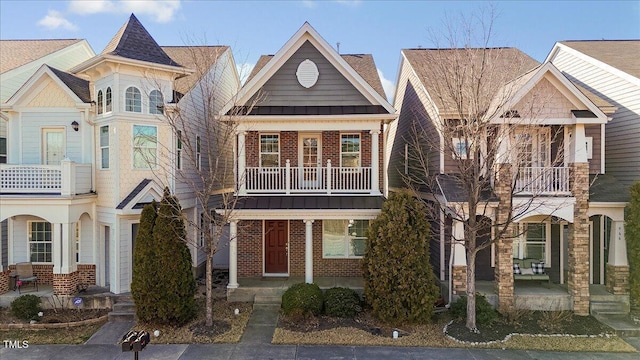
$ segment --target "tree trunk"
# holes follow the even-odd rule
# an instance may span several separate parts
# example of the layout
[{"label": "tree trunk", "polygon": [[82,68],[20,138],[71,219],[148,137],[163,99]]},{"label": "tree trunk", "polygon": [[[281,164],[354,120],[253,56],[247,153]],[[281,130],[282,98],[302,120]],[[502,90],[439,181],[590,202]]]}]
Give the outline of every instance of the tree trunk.
[{"label": "tree trunk", "polygon": [[467,311],[466,326],[470,331],[474,332],[478,332],[476,324],[476,293],[475,272],[476,252],[470,252],[469,255],[467,267]]},{"label": "tree trunk", "polygon": [[213,310],[212,291],[212,270],[213,256],[210,251],[207,252],[206,265],[206,316],[205,325],[209,327],[209,326],[213,326],[213,313],[212,315]]}]

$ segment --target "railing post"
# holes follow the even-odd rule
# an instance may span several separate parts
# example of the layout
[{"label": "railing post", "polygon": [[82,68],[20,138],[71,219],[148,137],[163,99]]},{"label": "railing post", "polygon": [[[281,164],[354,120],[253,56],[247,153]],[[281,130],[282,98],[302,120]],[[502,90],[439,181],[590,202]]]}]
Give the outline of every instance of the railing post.
[{"label": "railing post", "polygon": [[67,158],[66,158],[61,161],[62,180],[61,189],[61,196],[75,196],[75,163]]},{"label": "railing post", "polygon": [[332,168],[331,161],[329,158],[327,161],[327,165],[326,172],[327,170],[326,180],[326,184],[327,194],[331,195],[332,189],[331,179],[332,177]]},{"label": "railing post", "polygon": [[370,130],[371,138],[371,176],[369,180],[369,187],[371,194],[376,195],[381,194],[379,184],[379,146],[379,135],[381,131],[379,130]]},{"label": "railing post", "polygon": [[237,164],[238,168],[237,173],[238,178],[237,182],[239,183],[238,191],[240,195],[246,195],[246,182],[247,178],[246,169],[246,150],[245,146],[246,136],[246,132],[240,130],[237,135],[238,139],[238,144],[237,142],[238,150],[238,160]]},{"label": "railing post", "polygon": [[285,192],[286,194],[290,194],[291,184],[291,175],[290,160],[288,159],[286,160],[285,175]]}]

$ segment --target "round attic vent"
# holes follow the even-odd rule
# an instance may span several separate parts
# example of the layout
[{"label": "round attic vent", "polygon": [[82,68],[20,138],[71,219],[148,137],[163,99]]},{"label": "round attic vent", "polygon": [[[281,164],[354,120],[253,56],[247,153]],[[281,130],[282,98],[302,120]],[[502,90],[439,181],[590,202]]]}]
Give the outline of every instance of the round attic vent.
[{"label": "round attic vent", "polygon": [[310,88],[315,85],[317,81],[319,76],[319,72],[317,67],[315,63],[308,59],[307,59],[302,62],[298,66],[296,74],[298,82],[305,88]]}]

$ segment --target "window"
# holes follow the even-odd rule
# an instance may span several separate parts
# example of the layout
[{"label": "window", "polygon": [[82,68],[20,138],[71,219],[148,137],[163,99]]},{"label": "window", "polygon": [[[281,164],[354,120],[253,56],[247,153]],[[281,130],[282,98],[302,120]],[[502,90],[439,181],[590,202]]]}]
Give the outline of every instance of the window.
[{"label": "window", "polygon": [[341,167],[360,167],[360,134],[341,134]]},{"label": "window", "polygon": [[0,137],[0,164],[6,164],[7,162],[7,138],[5,137]]},{"label": "window", "polygon": [[30,262],[52,262],[52,232],[51,223],[45,222],[30,221],[28,224],[28,229],[30,257]]},{"label": "window", "polygon": [[99,90],[97,96],[97,114],[102,114],[103,112],[103,94],[102,90]]},{"label": "window", "polygon": [[453,156],[460,159],[466,159],[470,158],[470,156],[468,152],[469,147],[467,142],[462,138],[454,138],[452,139],[453,147]]},{"label": "window", "polygon": [[369,225],[369,220],[323,220],[323,258],[359,258],[363,256],[366,243],[366,231]]},{"label": "window", "polygon": [[142,112],[141,105],[141,93],[137,88],[133,87],[126,88],[125,99],[125,110],[128,112],[135,112],[139,113]]},{"label": "window", "polygon": [[264,135],[260,135],[260,167],[279,167],[279,134],[266,134]]},{"label": "window", "polygon": [[153,126],[133,125],[133,167],[137,169],[148,169],[156,167],[157,135],[157,128]]},{"label": "window", "polygon": [[80,262],[79,261],[80,249],[80,222],[77,222],[76,224],[75,235],[75,253],[76,263]]},{"label": "window", "polygon": [[196,167],[199,171],[200,170],[201,164],[201,139],[199,135],[197,136],[196,137]]},{"label": "window", "polygon": [[550,236],[550,224],[546,223],[525,223],[520,225],[520,231],[522,234],[519,240],[515,241],[514,242],[513,256],[521,259],[532,259],[545,261],[548,265],[550,260],[547,256],[549,253],[548,249]]},{"label": "window", "polygon": [[105,95],[105,112],[108,113],[112,111],[112,92],[110,87],[109,86],[106,90]]},{"label": "window", "polygon": [[100,129],[100,140],[101,162],[101,169],[108,169],[110,164],[109,153],[109,126],[101,126]]},{"label": "window", "polygon": [[164,106],[162,93],[158,90],[152,90],[149,96],[149,113],[152,114],[163,114],[163,108]]},{"label": "window", "polygon": [[204,227],[205,221],[204,213],[200,213],[200,222],[199,241],[199,246],[202,247],[204,246],[205,238],[205,231]]},{"label": "window", "polygon": [[182,140],[182,133],[179,129],[177,132],[176,157],[176,167],[179,171],[180,170],[182,169],[182,151],[183,147]]},{"label": "window", "polygon": [[515,142],[518,153],[518,160],[520,167],[546,167],[550,166],[550,127],[541,127],[543,128],[533,129],[532,128],[519,130],[515,136]]}]

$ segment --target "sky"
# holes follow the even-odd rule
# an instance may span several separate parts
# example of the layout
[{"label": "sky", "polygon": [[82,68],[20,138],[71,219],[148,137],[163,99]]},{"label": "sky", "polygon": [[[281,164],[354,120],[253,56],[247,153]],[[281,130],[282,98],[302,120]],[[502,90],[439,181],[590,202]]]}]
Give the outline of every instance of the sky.
[{"label": "sky", "polygon": [[557,40],[640,39],[640,0],[630,1],[496,1],[492,2],[472,1],[380,1],[346,0],[234,1],[175,0],[160,1],[126,0],[28,1],[0,0],[0,39],[82,38],[87,40],[96,53],[100,53],[133,11],[159,45],[230,45],[241,73],[246,76],[261,54],[275,54],[307,20],[328,43],[335,47],[339,44],[340,53],[372,53],[387,96],[391,99],[397,74],[401,49],[422,47],[427,48],[437,47],[447,30],[465,23],[462,19],[477,18],[493,6],[497,15],[493,23],[491,46],[510,46],[518,48],[542,63]]}]

